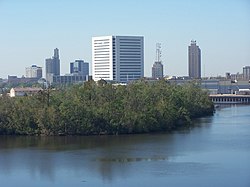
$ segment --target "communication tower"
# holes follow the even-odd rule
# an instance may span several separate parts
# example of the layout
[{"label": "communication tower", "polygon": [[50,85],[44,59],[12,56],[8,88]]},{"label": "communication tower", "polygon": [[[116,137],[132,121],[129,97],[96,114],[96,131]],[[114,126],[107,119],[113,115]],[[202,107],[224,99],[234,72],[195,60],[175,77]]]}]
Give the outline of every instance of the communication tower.
[{"label": "communication tower", "polygon": [[161,62],[162,51],[161,48],[161,43],[156,43],[156,62]]}]

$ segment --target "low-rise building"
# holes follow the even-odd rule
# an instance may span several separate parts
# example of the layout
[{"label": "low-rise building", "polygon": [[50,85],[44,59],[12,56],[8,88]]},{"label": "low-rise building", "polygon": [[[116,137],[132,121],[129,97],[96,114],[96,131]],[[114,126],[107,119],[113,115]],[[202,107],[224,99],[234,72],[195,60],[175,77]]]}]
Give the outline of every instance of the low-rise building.
[{"label": "low-rise building", "polygon": [[53,76],[53,79],[52,84],[70,84],[81,83],[89,80],[89,76],[73,74],[67,74],[69,75],[57,76]]},{"label": "low-rise building", "polygon": [[41,91],[42,91],[42,88],[33,88],[27,87],[25,88],[11,88],[9,96],[11,97],[22,96],[28,96],[36,94]]},{"label": "low-rise building", "polygon": [[19,78],[16,76],[11,76],[9,75],[8,77],[8,81],[6,81],[10,84],[15,84],[17,85],[21,83],[32,83],[30,84],[34,83],[38,83],[36,82],[41,78],[28,78],[24,77],[24,76]]}]

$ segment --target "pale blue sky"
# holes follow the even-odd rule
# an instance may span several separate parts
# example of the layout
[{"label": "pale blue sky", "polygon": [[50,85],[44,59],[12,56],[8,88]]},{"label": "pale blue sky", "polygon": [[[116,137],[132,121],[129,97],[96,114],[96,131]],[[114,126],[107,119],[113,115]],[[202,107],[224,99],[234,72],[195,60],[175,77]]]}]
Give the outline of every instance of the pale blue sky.
[{"label": "pale blue sky", "polygon": [[34,64],[44,67],[46,58],[53,56],[53,49],[57,47],[60,51],[61,67],[61,74],[69,73],[69,63],[80,58],[85,60],[91,62],[91,37],[105,35],[139,35],[144,36],[145,48],[145,76],[151,76],[151,68],[155,58],[155,46],[157,42],[162,43],[162,57],[165,75],[188,75],[187,66],[187,49],[191,39],[196,40],[202,51],[202,75],[209,76],[223,75],[227,72],[235,73],[242,72],[242,67],[250,64],[250,0],[211,0],[207,1],[199,0],[124,0],[125,1],[112,0],[0,0],[0,77],[7,78],[7,75],[15,75],[20,76],[25,75],[25,68]]}]

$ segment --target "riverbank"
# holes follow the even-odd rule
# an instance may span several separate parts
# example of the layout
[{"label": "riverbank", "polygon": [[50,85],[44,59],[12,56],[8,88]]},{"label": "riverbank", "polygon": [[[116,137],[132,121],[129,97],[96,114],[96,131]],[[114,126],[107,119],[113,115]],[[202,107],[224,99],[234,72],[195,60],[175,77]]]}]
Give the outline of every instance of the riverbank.
[{"label": "riverbank", "polygon": [[246,187],[250,187],[250,181],[249,174],[250,164],[249,160],[250,156],[250,123],[250,105],[227,105],[227,108],[220,107],[213,116],[200,118],[195,121],[192,127],[174,131],[173,133],[165,133],[111,136],[77,136],[53,137],[15,136],[0,136],[0,176],[1,186],[16,186],[20,185],[20,180],[24,187],[45,186],[51,186],[55,187],[68,186],[80,187],[84,186],[99,187],[99,186],[106,187],[114,186],[125,187],[136,187],[140,186],[147,187],[155,186],[159,187],[170,186],[178,187],[187,186],[218,187],[236,187],[234,186]]},{"label": "riverbank", "polygon": [[180,125],[190,124],[192,119],[199,117],[213,114],[214,110],[214,106],[207,93],[196,85],[192,83],[181,86],[168,84],[164,81],[159,81],[155,83],[150,83],[143,81],[139,81],[125,86],[108,84],[104,81],[95,82],[89,81],[82,85],[76,85],[68,88],[55,90],[44,90],[38,94],[33,96],[11,98],[5,97],[0,97],[0,134],[9,135],[36,135],[40,136],[61,135],[82,135],[117,134],[125,134],[144,133],[164,131],[170,131]]}]

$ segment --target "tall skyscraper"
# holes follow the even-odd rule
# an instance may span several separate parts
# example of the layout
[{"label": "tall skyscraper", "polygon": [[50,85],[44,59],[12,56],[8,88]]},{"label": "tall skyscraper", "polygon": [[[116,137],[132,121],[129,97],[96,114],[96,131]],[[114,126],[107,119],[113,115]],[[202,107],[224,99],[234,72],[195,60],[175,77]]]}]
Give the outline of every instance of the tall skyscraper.
[{"label": "tall skyscraper", "polygon": [[53,58],[49,58],[45,60],[46,72],[46,80],[50,82],[52,82],[50,81],[54,79],[53,78],[54,74],[55,76],[60,75],[60,64],[59,53],[59,49],[55,48],[57,49],[54,49],[54,56],[51,57]]},{"label": "tall skyscraper", "polygon": [[42,76],[42,67],[38,67],[37,65],[33,65],[30,67],[26,67],[26,78],[41,78]]},{"label": "tall skyscraper", "polygon": [[71,62],[70,65],[70,73],[73,74],[81,75],[85,76],[89,75],[89,63],[85,62],[83,61],[85,60],[75,60],[75,62]]},{"label": "tall skyscraper", "polygon": [[250,66],[247,66],[243,67],[243,79],[246,80],[250,80]]},{"label": "tall skyscraper", "polygon": [[102,79],[107,80],[113,80],[119,82],[126,83],[130,81],[139,79],[144,76],[144,38],[141,36],[102,36],[98,37],[92,37],[92,76],[95,81]]},{"label": "tall skyscraper", "polygon": [[156,60],[154,64],[153,63],[152,72],[152,78],[156,79],[164,77],[163,76],[163,65],[161,61],[161,45],[162,44],[158,43],[156,45]]},{"label": "tall skyscraper", "polygon": [[192,40],[190,46],[188,46],[188,57],[189,73],[189,77],[191,78],[195,78],[200,79],[201,77],[201,51],[199,47],[199,46],[196,45],[196,41]]}]

